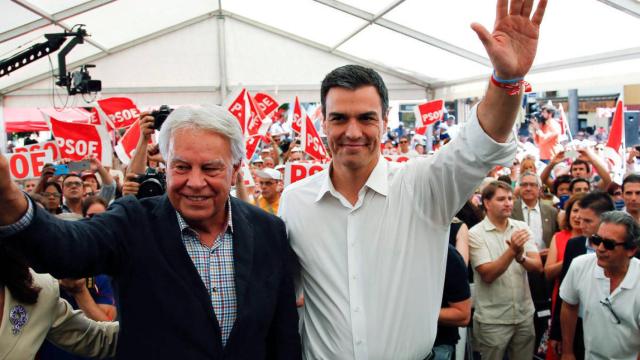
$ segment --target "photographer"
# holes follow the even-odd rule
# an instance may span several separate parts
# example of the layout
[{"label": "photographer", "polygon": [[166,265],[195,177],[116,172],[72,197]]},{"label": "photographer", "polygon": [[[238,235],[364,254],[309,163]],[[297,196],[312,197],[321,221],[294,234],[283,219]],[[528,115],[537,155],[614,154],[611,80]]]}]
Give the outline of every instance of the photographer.
[{"label": "photographer", "polygon": [[555,121],[554,116],[556,109],[551,105],[542,105],[540,116],[537,116],[531,119],[531,131],[535,143],[539,148],[540,153],[539,157],[542,162],[549,163],[558,145],[558,138],[561,132],[559,124]]},{"label": "photographer", "polygon": [[164,190],[164,174],[160,173],[156,168],[149,167],[149,162],[161,163],[165,163],[160,153],[157,145],[150,144],[151,137],[157,127],[161,126],[161,123],[156,124],[156,121],[151,112],[143,112],[140,116],[139,124],[140,128],[140,136],[135,153],[127,170],[122,190],[122,196],[131,195],[138,196],[140,185],[148,179],[153,179],[156,185],[154,191],[146,195],[160,195]]}]

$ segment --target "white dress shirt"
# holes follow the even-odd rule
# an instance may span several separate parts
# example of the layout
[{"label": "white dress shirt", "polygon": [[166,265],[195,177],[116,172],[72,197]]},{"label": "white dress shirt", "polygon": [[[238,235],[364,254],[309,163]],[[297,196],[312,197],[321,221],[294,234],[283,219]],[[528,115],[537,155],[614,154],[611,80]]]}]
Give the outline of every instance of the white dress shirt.
[{"label": "white dress shirt", "polygon": [[[585,358],[598,360],[615,359],[636,360],[640,350],[640,261],[632,257],[625,278],[614,291],[610,293],[610,279],[605,276],[603,268],[598,266],[596,254],[586,254],[575,258],[572,262],[568,272],[560,287],[560,295],[563,301],[573,305],[578,304],[584,309],[583,322],[585,350]],[[619,325],[613,314],[602,302],[608,303],[620,321]]]},{"label": "white dress shirt", "polygon": [[531,208],[528,207],[524,201],[522,201],[522,209],[524,220],[527,224],[532,234],[532,238],[539,250],[545,249],[547,247],[543,239],[542,219],[541,214],[540,205],[540,201],[537,201],[535,206]]},{"label": "white dress shirt", "polygon": [[470,196],[492,166],[511,164],[515,155],[515,141],[500,145],[489,138],[479,125],[474,109],[470,123],[462,129],[458,137],[432,157],[420,157],[403,164],[389,162],[381,157],[358,196],[354,207],[332,185],[328,169],[286,187],[280,202],[280,214],[286,224],[292,247],[298,257],[301,267],[301,285],[305,298],[302,316],[302,331],[303,356],[307,359],[423,359],[431,350],[437,329],[437,320],[441,304],[449,226],[452,218]]}]

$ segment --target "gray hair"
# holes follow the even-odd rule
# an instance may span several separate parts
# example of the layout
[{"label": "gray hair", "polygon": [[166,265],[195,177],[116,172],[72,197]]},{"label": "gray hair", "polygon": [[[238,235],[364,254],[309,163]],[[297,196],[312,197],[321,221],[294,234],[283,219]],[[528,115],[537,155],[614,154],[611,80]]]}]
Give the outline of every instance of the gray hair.
[{"label": "gray hair", "polygon": [[240,164],[245,156],[245,145],[243,133],[238,120],[226,109],[220,106],[214,105],[203,105],[201,106],[185,106],[175,109],[167,118],[160,130],[158,142],[160,152],[165,160],[169,161],[169,145],[174,132],[179,129],[186,128],[206,130],[210,130],[223,136],[230,141],[231,152],[234,166]]},{"label": "gray hair", "polygon": [[532,176],[536,179],[536,183],[540,188],[542,185],[542,183],[540,177],[536,174],[530,171],[527,171],[525,172],[519,176],[518,183],[519,184],[521,184],[524,177],[527,176]]},{"label": "gray hair", "polygon": [[629,214],[623,211],[608,211],[601,214],[600,218],[601,220],[601,224],[604,223],[622,225],[626,228],[624,241],[626,245],[625,248],[640,247],[640,226],[636,220]]}]

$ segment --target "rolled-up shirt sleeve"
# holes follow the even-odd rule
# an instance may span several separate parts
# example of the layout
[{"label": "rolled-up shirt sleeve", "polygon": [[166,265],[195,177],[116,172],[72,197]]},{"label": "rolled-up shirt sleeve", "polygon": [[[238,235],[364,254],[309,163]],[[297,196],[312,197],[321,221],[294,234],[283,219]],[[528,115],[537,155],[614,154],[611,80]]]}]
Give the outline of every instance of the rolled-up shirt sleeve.
[{"label": "rolled-up shirt sleeve", "polygon": [[4,238],[9,237],[18,233],[26,228],[30,225],[33,220],[34,213],[33,202],[29,197],[25,194],[28,203],[28,207],[27,211],[16,223],[3,226],[0,226],[0,238]]}]

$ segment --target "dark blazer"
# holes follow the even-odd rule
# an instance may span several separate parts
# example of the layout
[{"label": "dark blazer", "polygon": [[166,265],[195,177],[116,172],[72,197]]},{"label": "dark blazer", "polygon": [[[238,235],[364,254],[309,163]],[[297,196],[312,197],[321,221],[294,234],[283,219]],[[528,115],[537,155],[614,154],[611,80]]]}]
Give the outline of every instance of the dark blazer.
[{"label": "dark blazer", "polygon": [[[548,248],[550,245],[551,240],[553,236],[559,229],[557,221],[557,216],[558,212],[557,209],[540,200],[539,200],[542,224],[543,236],[543,240]],[[522,204],[522,199],[518,199],[514,201],[512,216],[510,216],[514,219],[527,222],[523,215]]]},{"label": "dark blazer", "polygon": [[112,275],[119,296],[120,330],[117,359],[301,359],[301,348],[297,325],[298,320],[294,291],[288,264],[291,254],[288,244],[284,224],[280,219],[232,197],[233,244],[236,291],[238,309],[235,323],[226,346],[222,347],[220,329],[207,291],[182,242],[175,211],[166,195],[140,200],[130,196],[119,200],[111,205],[109,211],[87,220],[72,222],[59,220],[36,206],[34,219],[29,227],[11,239],[11,244],[24,254],[38,272],[48,272],[58,278],[81,277],[99,274]]}]

